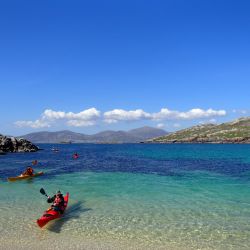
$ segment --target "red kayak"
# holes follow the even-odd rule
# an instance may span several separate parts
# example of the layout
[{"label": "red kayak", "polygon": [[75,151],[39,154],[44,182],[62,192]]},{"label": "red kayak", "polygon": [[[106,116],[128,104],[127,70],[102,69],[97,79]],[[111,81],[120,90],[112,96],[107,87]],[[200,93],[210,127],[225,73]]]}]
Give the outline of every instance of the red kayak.
[{"label": "red kayak", "polygon": [[[63,215],[60,212],[52,210],[48,210],[50,211],[45,211],[43,215],[42,215],[40,219],[37,220],[37,223],[39,227],[43,227],[44,226],[50,221],[61,217]],[[67,208],[69,196],[69,193],[67,193],[64,197],[64,208],[63,212]]]}]

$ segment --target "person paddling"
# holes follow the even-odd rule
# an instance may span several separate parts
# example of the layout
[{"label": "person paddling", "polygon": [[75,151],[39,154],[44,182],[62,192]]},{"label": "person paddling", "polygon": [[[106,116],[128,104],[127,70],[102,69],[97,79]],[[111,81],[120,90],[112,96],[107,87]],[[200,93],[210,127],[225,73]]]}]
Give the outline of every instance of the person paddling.
[{"label": "person paddling", "polygon": [[58,192],[52,197],[48,196],[47,202],[50,203],[54,202],[52,203],[54,204],[52,204],[50,209],[56,211],[57,211],[61,213],[63,213],[65,207],[64,204],[64,198],[61,192],[60,191],[56,191]]},{"label": "person paddling", "polygon": [[36,161],[35,159],[33,162],[32,160],[32,165],[37,165],[38,163],[37,159]]},{"label": "person paddling", "polygon": [[78,153],[76,151],[73,155],[73,158],[76,159],[79,157]]},{"label": "person paddling", "polygon": [[32,176],[34,173],[34,171],[32,167],[30,166],[28,166],[24,172],[23,171],[22,175],[28,175]]}]

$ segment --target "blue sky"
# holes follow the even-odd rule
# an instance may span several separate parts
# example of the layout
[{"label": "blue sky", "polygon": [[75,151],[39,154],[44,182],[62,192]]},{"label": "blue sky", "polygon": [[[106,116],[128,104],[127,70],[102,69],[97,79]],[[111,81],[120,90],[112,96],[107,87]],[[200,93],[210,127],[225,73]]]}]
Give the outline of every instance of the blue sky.
[{"label": "blue sky", "polygon": [[30,132],[46,130],[53,131],[65,129],[89,134],[108,129],[122,129],[126,130],[146,125],[163,128],[170,131],[205,122],[224,122],[243,116],[250,116],[249,98],[250,94],[250,31],[250,3],[246,1],[215,0],[203,1],[184,1],[176,0],[154,1],[56,1],[11,1],[0,1],[0,84],[1,88],[0,125],[2,134],[21,135]]}]

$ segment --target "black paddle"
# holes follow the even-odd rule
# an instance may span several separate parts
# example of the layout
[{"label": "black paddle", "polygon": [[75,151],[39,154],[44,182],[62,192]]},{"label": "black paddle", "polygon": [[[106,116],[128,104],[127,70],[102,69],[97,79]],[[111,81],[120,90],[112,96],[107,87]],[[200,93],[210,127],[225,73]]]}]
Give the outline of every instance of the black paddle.
[{"label": "black paddle", "polygon": [[46,196],[47,198],[48,196],[43,188],[41,188],[40,191],[40,193]]}]

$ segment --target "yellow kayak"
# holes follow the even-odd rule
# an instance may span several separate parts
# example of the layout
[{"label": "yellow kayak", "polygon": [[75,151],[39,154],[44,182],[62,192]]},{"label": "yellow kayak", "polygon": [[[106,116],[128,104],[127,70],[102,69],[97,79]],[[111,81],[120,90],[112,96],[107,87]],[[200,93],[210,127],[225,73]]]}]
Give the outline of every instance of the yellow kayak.
[{"label": "yellow kayak", "polygon": [[15,177],[10,177],[9,176],[8,181],[15,181],[20,180],[27,179],[35,177],[42,175],[43,175],[43,172],[38,172],[32,175],[22,175]]}]

